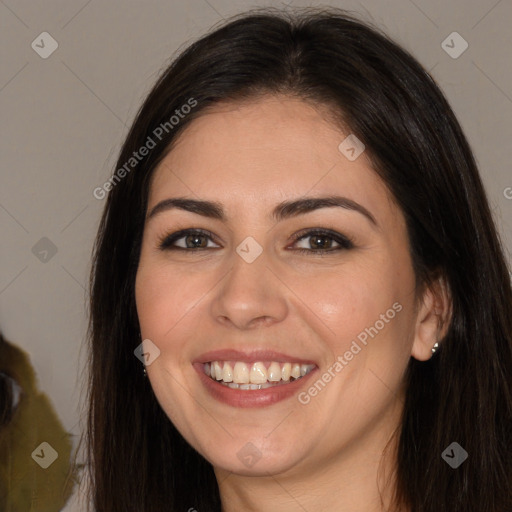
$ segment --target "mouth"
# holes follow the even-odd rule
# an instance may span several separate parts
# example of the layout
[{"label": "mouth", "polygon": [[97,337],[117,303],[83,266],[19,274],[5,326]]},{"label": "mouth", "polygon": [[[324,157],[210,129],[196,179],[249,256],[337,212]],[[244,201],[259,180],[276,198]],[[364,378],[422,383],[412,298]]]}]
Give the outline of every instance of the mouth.
[{"label": "mouth", "polygon": [[270,405],[290,397],[297,393],[318,367],[315,363],[285,355],[267,351],[257,351],[250,354],[234,351],[223,350],[209,353],[194,361],[193,365],[206,389],[216,400],[233,407],[261,407]]}]

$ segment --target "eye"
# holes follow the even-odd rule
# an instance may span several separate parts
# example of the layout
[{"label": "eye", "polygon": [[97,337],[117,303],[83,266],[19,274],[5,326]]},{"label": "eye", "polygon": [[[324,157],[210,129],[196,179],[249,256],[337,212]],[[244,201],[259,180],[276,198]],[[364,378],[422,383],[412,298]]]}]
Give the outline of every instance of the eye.
[{"label": "eye", "polygon": [[[300,252],[305,253],[313,253],[321,255],[332,252],[343,250],[347,250],[353,248],[354,244],[351,239],[337,232],[326,229],[311,229],[294,234],[292,238],[295,240],[295,245],[299,242],[310,246],[311,248],[304,247],[296,249]],[[333,247],[333,243],[338,245]]]},{"label": "eye", "polygon": [[[296,249],[298,252],[322,255],[333,252],[350,249],[354,247],[354,243],[347,237],[335,231],[322,228],[316,228],[302,231],[293,235],[294,245],[298,243],[303,243],[311,248],[304,247]],[[214,242],[215,236],[210,231],[199,229],[186,229],[164,236],[159,242],[159,248],[162,250],[178,250],[191,251],[215,248],[219,246]],[[211,241],[215,246],[208,245]]]},{"label": "eye", "polygon": [[171,234],[164,237],[160,240],[159,247],[162,250],[187,250],[191,249],[194,250],[211,248],[208,244],[208,239],[212,240],[215,236],[210,232],[205,230],[191,229],[185,229]]}]

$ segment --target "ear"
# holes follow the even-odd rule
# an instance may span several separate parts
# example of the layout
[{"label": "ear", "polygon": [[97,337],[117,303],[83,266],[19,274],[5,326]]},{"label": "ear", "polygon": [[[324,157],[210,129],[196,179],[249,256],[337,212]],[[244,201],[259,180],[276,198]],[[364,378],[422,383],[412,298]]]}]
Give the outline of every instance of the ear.
[{"label": "ear", "polygon": [[451,320],[452,310],[452,300],[450,290],[445,278],[440,276],[427,286],[420,300],[417,311],[414,340],[411,352],[412,357],[421,361],[426,361],[432,357],[435,343],[440,343],[446,334]]}]

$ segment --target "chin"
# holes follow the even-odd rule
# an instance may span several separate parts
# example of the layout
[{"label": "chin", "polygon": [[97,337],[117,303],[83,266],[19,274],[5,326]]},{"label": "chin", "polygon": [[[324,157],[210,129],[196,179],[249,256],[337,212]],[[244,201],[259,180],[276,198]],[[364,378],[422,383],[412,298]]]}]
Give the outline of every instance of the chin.
[{"label": "chin", "polygon": [[237,456],[226,458],[225,456],[214,459],[212,463],[215,469],[227,471],[238,475],[251,476],[265,476],[283,474],[295,466],[297,462],[288,459],[284,460],[282,454],[273,454],[269,456],[261,456],[261,458],[255,455],[251,460],[246,454],[243,461],[239,460]]},{"label": "chin", "polygon": [[[222,449],[203,454],[216,469],[230,472],[241,475],[254,476],[265,476],[284,473],[297,465],[304,456],[303,447],[299,441],[293,442],[290,437],[273,440],[272,445],[263,437],[252,436],[252,440],[244,441],[234,441],[224,444]],[[301,446],[301,451],[297,452],[297,446]]]}]

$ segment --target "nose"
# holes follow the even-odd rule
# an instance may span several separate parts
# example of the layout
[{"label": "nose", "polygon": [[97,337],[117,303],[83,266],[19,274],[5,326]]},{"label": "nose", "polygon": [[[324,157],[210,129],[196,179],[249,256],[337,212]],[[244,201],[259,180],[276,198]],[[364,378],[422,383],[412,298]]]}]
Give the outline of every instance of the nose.
[{"label": "nose", "polygon": [[287,288],[270,267],[269,259],[264,252],[251,263],[247,262],[235,252],[233,256],[233,265],[215,291],[211,304],[211,313],[216,321],[224,326],[233,327],[244,330],[265,326],[269,326],[282,321],[286,318],[288,311],[286,298],[287,294]]}]

